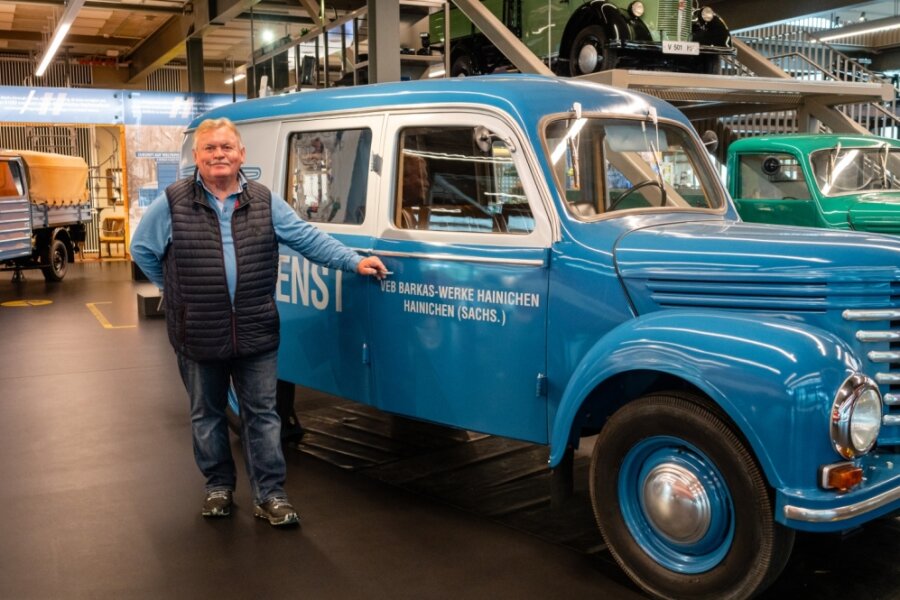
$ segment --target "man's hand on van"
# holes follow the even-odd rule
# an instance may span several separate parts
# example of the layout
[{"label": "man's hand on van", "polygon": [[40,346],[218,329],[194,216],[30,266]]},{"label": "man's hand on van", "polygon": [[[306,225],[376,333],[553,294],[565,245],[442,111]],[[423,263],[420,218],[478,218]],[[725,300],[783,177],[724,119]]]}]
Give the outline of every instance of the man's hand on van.
[{"label": "man's hand on van", "polygon": [[380,280],[384,278],[391,273],[377,256],[369,256],[361,260],[357,267],[357,273],[361,275],[373,276]]}]

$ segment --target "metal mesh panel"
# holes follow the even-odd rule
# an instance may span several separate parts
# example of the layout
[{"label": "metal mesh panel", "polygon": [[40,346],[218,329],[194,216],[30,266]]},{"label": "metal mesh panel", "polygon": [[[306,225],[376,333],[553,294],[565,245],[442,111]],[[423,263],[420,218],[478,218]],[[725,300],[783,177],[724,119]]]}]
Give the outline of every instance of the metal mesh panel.
[{"label": "metal mesh panel", "polygon": [[156,70],[149,75],[146,80],[146,89],[151,91],[178,92],[182,91],[184,87],[182,83],[182,75],[183,69],[169,67],[165,67]]},{"label": "metal mesh panel", "polygon": [[67,64],[63,61],[52,62],[44,76],[35,78],[34,73],[36,65],[32,59],[18,55],[6,55],[0,54],[0,85],[9,85],[16,86],[27,85],[39,87],[82,87],[91,86],[93,82],[93,74],[91,65]]}]

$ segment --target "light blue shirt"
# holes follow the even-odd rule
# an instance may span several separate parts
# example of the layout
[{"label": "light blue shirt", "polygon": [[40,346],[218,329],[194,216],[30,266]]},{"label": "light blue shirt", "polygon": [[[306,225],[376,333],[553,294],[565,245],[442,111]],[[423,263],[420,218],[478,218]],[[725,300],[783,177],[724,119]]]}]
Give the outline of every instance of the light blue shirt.
[{"label": "light blue shirt", "polygon": [[[273,193],[271,204],[272,221],[277,240],[312,261],[327,267],[347,271],[355,271],[362,257],[335,239],[300,218],[292,208],[279,196]],[[172,225],[170,208],[164,191],[150,205],[144,213],[137,228],[133,233],[130,248],[131,256],[152,283],[163,290],[164,282],[162,263],[166,251],[172,240]],[[197,175],[197,180],[205,191],[208,202],[218,216],[222,241],[227,285],[233,303],[237,279],[237,269],[234,242],[232,234],[232,217],[240,191],[233,193],[221,203]],[[241,172],[238,177],[243,189],[248,183]]]}]

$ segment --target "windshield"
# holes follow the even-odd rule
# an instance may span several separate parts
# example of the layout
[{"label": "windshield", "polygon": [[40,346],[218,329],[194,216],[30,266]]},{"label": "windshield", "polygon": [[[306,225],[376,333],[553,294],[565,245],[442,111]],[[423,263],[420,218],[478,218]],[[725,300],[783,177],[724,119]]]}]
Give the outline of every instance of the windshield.
[{"label": "windshield", "polygon": [[694,209],[719,209],[724,203],[717,180],[700,156],[701,150],[687,131],[673,124],[655,124],[649,121],[588,118],[559,119],[548,124],[545,135],[560,192],[571,214],[581,219],[591,220],[607,213],[631,209],[661,208]]},{"label": "windshield", "polygon": [[900,149],[886,143],[876,147],[862,148],[841,147],[839,143],[835,148],[817,151],[811,154],[811,162],[816,183],[823,195],[836,196],[883,190],[891,190],[900,191]]}]

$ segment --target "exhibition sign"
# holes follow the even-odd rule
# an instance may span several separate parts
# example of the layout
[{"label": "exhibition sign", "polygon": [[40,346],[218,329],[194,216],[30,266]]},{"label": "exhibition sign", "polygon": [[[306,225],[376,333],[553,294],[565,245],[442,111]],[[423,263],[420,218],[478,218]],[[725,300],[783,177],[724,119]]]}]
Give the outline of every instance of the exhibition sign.
[{"label": "exhibition sign", "polygon": [[165,92],[41,87],[0,86],[0,121],[26,123],[61,123],[107,125],[185,125],[199,115],[213,108],[233,102],[231,94],[189,94]]}]

